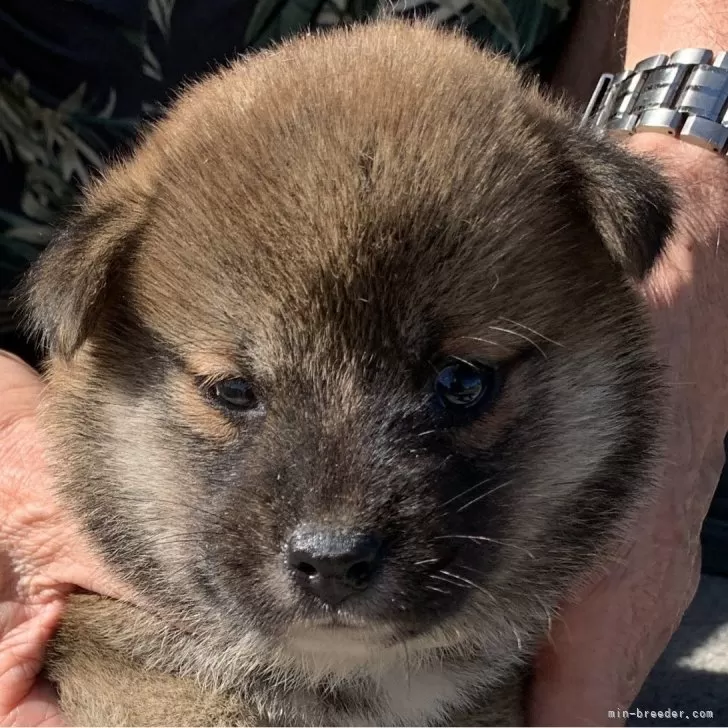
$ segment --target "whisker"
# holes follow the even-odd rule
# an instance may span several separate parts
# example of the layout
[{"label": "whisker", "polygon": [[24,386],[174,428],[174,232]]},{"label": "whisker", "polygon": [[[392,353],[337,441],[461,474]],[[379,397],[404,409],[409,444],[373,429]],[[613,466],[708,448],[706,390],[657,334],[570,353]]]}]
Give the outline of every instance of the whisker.
[{"label": "whisker", "polygon": [[419,561],[413,563],[413,566],[417,566],[424,565],[430,563],[434,563],[440,560],[439,558],[430,558]]},{"label": "whisker", "polygon": [[438,469],[442,468],[446,465],[449,460],[453,458],[453,454],[452,453],[448,455],[447,455],[437,467],[438,467]]},{"label": "whisker", "polygon": [[147,545],[171,545],[185,543],[206,543],[213,534],[209,532],[201,532],[170,534],[165,534],[160,537],[151,536],[142,542]]},{"label": "whisker", "polygon": [[407,690],[408,698],[411,694],[411,685],[410,664],[410,660],[407,645],[405,640],[401,640],[401,644],[403,648],[405,656],[406,676]]},{"label": "whisker", "polygon": [[457,574],[443,570],[441,570],[441,573],[462,581],[481,592],[489,598],[494,604],[497,603],[495,597],[488,591],[483,587],[472,581],[458,574]]},{"label": "whisker", "polygon": [[461,588],[466,588],[467,585],[445,577],[432,574],[430,578]]},{"label": "whisker", "polygon": [[460,362],[461,363],[473,369],[477,369],[476,365],[471,361],[469,361],[456,355],[451,355],[450,358]]},{"label": "whisker", "polygon": [[459,336],[456,340],[462,339],[475,341],[493,346],[493,347],[502,349],[508,352],[508,347],[494,341],[480,337],[468,336]]},{"label": "whisker", "polygon": [[524,329],[550,343],[561,348],[565,348],[563,344],[548,337],[536,330],[520,322],[504,317],[499,317],[499,319],[505,321],[510,324],[517,326],[519,326]]},{"label": "whisker", "polygon": [[529,343],[536,349],[538,350],[544,359],[548,358],[541,346],[531,339],[524,334],[503,327],[493,326],[491,325],[487,328],[509,334],[520,338]]},{"label": "whisker", "polygon": [[451,596],[452,594],[450,591],[441,589],[430,585],[426,585],[424,589],[440,593],[446,595]]},{"label": "whisker", "polygon": [[481,486],[489,482],[494,478],[489,478],[479,482],[456,495],[451,498],[441,505],[441,508],[444,508],[454,501],[466,495]]},{"label": "whisker", "polygon": [[460,569],[461,568],[469,571],[483,576],[489,575],[485,572],[472,567],[468,566],[464,564],[459,564]]},{"label": "whisker", "polygon": [[554,644],[552,634],[551,635],[553,624],[552,613],[544,602],[539,598],[534,595],[534,597],[543,611],[547,621],[547,636],[553,647]]},{"label": "whisker", "polygon": [[200,531],[196,532],[178,532],[154,534],[143,534],[129,543],[134,544],[151,545],[173,543],[176,541],[185,542],[196,542],[203,543],[210,538],[208,537],[220,535],[213,531]]},{"label": "whisker", "polygon": [[536,560],[532,553],[523,547],[489,537],[483,536],[466,535],[456,534],[457,535],[438,536],[434,537],[435,540],[458,539],[470,540],[476,542],[491,542],[500,545],[520,550],[527,554],[530,558]]},{"label": "whisker", "polygon": [[516,639],[517,646],[519,651],[522,651],[523,649],[521,638],[515,627],[511,624],[511,628]]},{"label": "whisker", "polygon": [[189,574],[190,570],[190,564],[182,564],[174,569],[169,570],[167,569],[164,570],[164,578],[169,580],[173,580],[181,574]]},{"label": "whisker", "polygon": [[465,510],[472,505],[477,502],[489,496],[499,490],[515,482],[511,480],[503,483],[474,498],[467,503],[460,507],[456,512],[459,513]]}]

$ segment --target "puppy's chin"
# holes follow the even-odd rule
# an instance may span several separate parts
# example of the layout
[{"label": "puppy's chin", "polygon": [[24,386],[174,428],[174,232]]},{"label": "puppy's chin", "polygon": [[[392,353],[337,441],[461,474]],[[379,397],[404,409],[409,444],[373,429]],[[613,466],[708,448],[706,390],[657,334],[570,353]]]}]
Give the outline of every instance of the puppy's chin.
[{"label": "puppy's chin", "polygon": [[436,661],[445,652],[464,654],[482,646],[487,625],[482,621],[483,611],[477,604],[477,599],[461,598],[447,605],[434,594],[432,600],[420,597],[419,610],[415,613],[391,597],[382,599],[387,605],[374,600],[353,598],[333,608],[319,604],[315,607],[299,596],[287,604],[274,599],[266,605],[221,605],[219,612],[231,634],[241,631],[256,642],[263,653],[270,651],[276,655],[276,660],[296,665],[310,675],[351,675],[360,670],[377,670],[379,665],[404,665],[410,660],[429,662]]},{"label": "puppy's chin", "polygon": [[358,661],[368,661],[379,652],[398,642],[397,631],[394,627],[387,625],[373,625],[349,626],[339,623],[331,622],[327,624],[316,624],[304,623],[292,625],[283,642],[290,653],[304,658],[341,660],[346,659]]},{"label": "puppy's chin", "polygon": [[448,629],[443,625],[427,630],[403,629],[394,624],[373,624],[357,626],[347,626],[331,623],[327,625],[304,623],[292,625],[281,643],[284,652],[296,662],[305,665],[306,671],[315,674],[328,674],[344,676],[362,671],[367,672],[379,670],[388,666],[407,666],[410,661],[428,662],[442,655],[442,651],[461,652],[467,651],[465,645],[458,640],[464,635],[457,630]]},{"label": "puppy's chin", "polygon": [[365,665],[374,666],[380,663],[405,663],[411,659],[427,662],[438,659],[444,651],[462,654],[481,647],[489,626],[476,596],[462,597],[449,603],[438,600],[438,596],[419,598],[419,609],[416,613],[390,595],[379,604],[374,600],[353,598],[332,609],[328,607],[295,611],[285,621],[285,629],[278,635],[277,642],[296,662],[311,663],[321,670],[328,664],[333,673],[345,674]]},{"label": "puppy's chin", "polygon": [[[427,652],[432,650],[456,647],[466,640],[467,611],[449,609],[440,614],[433,604],[430,613],[413,616],[394,607],[388,613],[380,612],[374,613],[367,609],[343,606],[329,610],[282,610],[274,614],[270,611],[253,615],[249,612],[244,624],[254,628],[257,639],[299,661],[330,659],[337,663],[343,658],[353,661],[360,658],[364,662],[378,661],[386,651],[407,649]],[[236,623],[235,612],[226,611],[226,621],[232,620],[232,628],[240,627],[242,622]]]}]

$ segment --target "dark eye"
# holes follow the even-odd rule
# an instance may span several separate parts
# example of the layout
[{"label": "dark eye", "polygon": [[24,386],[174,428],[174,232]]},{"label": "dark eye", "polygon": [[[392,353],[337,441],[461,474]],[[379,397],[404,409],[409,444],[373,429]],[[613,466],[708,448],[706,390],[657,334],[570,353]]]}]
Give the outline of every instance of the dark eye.
[{"label": "dark eye", "polygon": [[498,373],[494,367],[477,362],[453,359],[447,361],[437,374],[434,386],[436,398],[441,406],[452,411],[462,411],[491,403],[497,393],[498,379]]},{"label": "dark eye", "polygon": [[215,383],[208,388],[208,394],[215,403],[227,409],[239,411],[255,409],[258,405],[258,401],[253,388],[251,384],[240,378],[234,378]]}]

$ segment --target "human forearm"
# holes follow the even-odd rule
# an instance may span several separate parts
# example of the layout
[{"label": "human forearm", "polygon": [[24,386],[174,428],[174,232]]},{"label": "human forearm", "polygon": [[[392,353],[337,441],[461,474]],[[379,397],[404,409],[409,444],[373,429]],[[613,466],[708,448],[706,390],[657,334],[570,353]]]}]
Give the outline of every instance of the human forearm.
[{"label": "human forearm", "polygon": [[728,50],[728,6],[724,0],[632,0],[629,4],[629,17],[626,56],[626,67],[631,68],[643,58],[660,53],[668,54],[677,49],[687,47],[702,47],[715,50]]},{"label": "human forearm", "polygon": [[[635,153],[647,155],[669,176],[680,198],[674,236],[641,289],[652,316],[658,350],[665,364],[670,417],[664,461],[654,476],[661,487],[613,565],[592,589],[577,595],[576,606],[566,605],[552,633],[552,643],[546,647],[534,682],[530,718],[533,725],[622,725],[623,719],[609,719],[609,710],[627,709],[691,600],[700,575],[700,530],[723,464],[723,437],[728,427],[728,199],[728,160],[723,156],[667,135],[641,132],[628,137],[624,143]],[[704,47],[716,50],[728,49],[728,11],[724,1],[633,0],[629,23],[628,69],[643,58],[685,47]],[[601,65],[598,72],[614,72],[620,68]]]}]

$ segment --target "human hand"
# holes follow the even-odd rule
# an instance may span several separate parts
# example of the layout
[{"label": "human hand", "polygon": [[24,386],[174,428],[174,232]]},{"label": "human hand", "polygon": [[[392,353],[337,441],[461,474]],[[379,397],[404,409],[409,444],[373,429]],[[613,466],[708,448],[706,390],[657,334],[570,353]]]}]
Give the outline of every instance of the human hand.
[{"label": "human hand", "polygon": [[55,503],[49,478],[44,466],[43,445],[36,423],[36,411],[42,390],[41,378],[28,366],[9,354],[0,351],[0,725],[58,726],[63,724],[52,689],[37,678],[42,665],[45,645],[52,634],[61,614],[64,598],[73,588],[78,587],[110,596],[124,596],[124,589],[105,573],[67,514]]},{"label": "human hand", "polygon": [[728,163],[718,155],[670,138],[651,134],[637,134],[628,143],[633,151],[657,158],[682,197],[676,232],[664,255],[641,288],[652,314],[658,350],[668,367],[669,406],[672,418],[667,440],[666,459],[657,475],[661,486],[656,502],[645,509],[630,543],[625,543],[607,570],[566,605],[539,660],[532,686],[529,723],[535,725],[621,725],[625,719],[610,718],[608,712],[628,709],[693,598],[700,575],[700,531],[724,462],[723,439],[728,427],[728,249],[721,245],[721,232],[728,235]]}]

